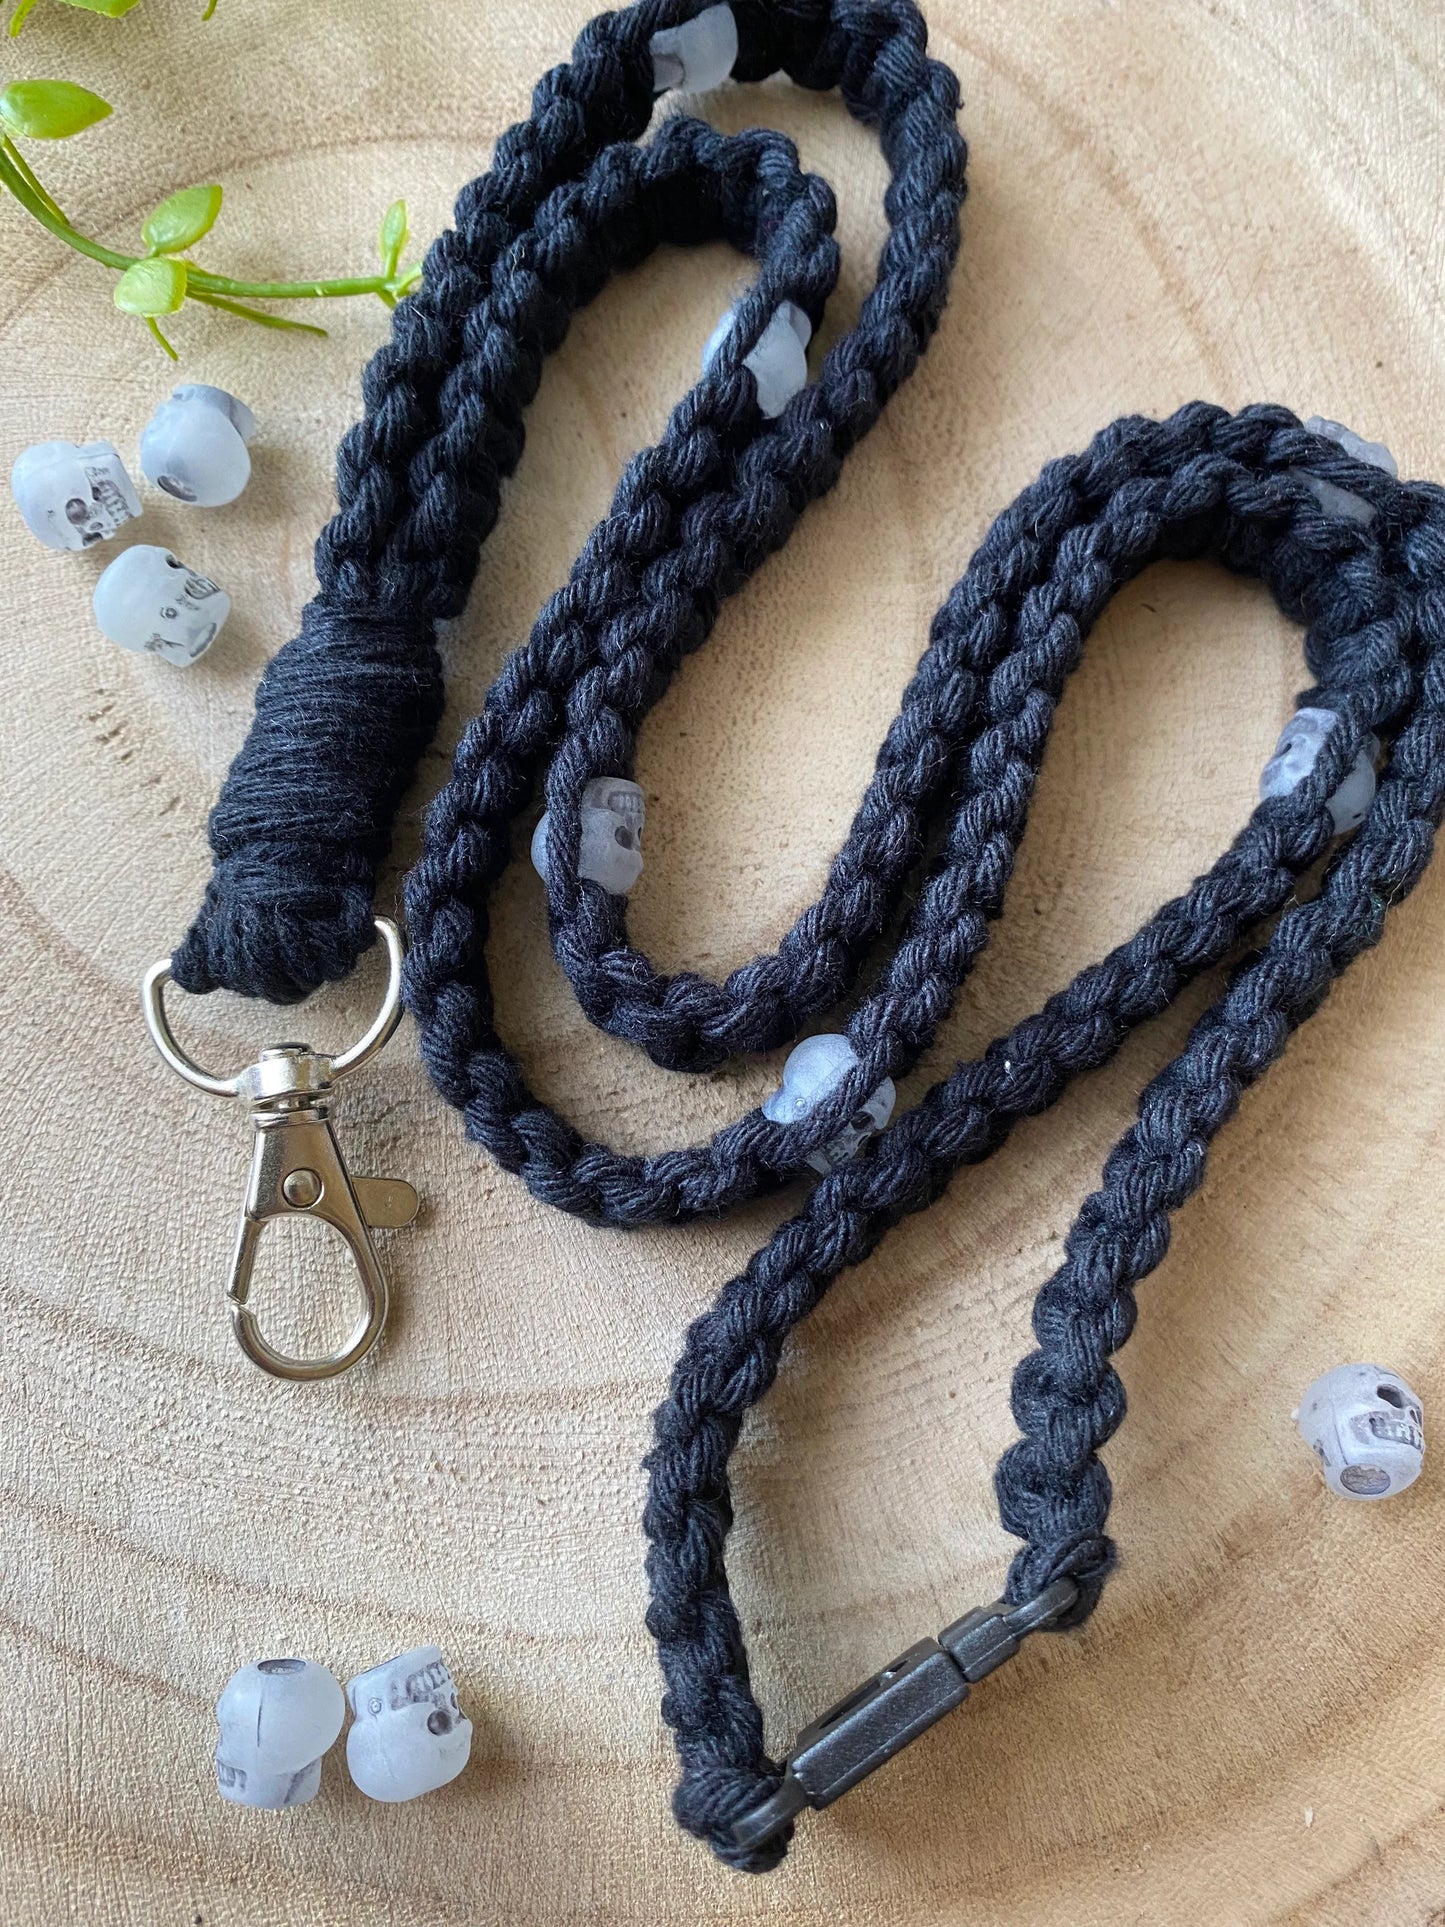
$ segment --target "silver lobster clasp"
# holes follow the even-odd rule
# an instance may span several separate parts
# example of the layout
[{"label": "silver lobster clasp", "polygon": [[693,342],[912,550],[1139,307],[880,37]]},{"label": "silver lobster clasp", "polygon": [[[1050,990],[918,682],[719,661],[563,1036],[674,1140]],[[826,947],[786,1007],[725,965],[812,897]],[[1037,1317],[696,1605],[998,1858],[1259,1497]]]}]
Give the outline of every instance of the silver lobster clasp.
[{"label": "silver lobster clasp", "polygon": [[[330,1105],[335,1083],[379,1052],[394,1032],[401,1016],[402,939],[396,923],[378,916],[374,921],[388,952],[389,978],[381,1009],[361,1040],[334,1059],[295,1042],[264,1049],[254,1064],[228,1079],[204,1071],[178,1046],[164,1011],[163,990],[171,975],[168,958],[148,969],[142,985],[143,1010],[149,1034],[166,1063],[189,1083],[210,1094],[243,1097],[255,1129],[252,1162],[226,1294],[236,1338],[243,1351],[259,1368],[288,1381],[313,1381],[340,1375],[364,1358],[380,1337],[388,1314],[388,1287],[369,1236],[372,1229],[410,1225],[419,1210],[418,1194],[406,1180],[350,1176],[330,1122]],[[348,1244],[359,1275],[363,1306],[350,1336],[337,1351],[312,1359],[291,1357],[268,1342],[248,1301],[258,1242],[270,1221],[297,1216],[318,1219],[334,1228]]]}]

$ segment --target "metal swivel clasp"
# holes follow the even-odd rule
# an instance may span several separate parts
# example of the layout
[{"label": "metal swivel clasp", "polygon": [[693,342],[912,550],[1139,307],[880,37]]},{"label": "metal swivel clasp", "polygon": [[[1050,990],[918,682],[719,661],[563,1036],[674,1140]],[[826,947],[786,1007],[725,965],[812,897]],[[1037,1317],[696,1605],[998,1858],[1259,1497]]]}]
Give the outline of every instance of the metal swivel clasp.
[{"label": "metal swivel clasp", "polygon": [[[383,1049],[399,1022],[403,945],[398,927],[387,918],[374,919],[389,957],[389,978],[381,1009],[362,1039],[334,1059],[295,1042],[264,1049],[256,1063],[231,1078],[218,1078],[204,1071],[178,1047],[164,1010],[163,990],[171,975],[167,958],[150,967],[142,984],[142,1002],[147,1028],[162,1058],[185,1080],[209,1094],[243,1097],[255,1131],[250,1173],[226,1295],[236,1337],[244,1353],[263,1370],[286,1380],[307,1381],[334,1377],[361,1361],[380,1338],[388,1313],[388,1290],[369,1231],[411,1224],[420,1206],[416,1191],[405,1180],[350,1176],[329,1120],[334,1084]],[[289,1356],[268,1342],[248,1301],[258,1243],[268,1222],[288,1216],[311,1217],[334,1227],[350,1248],[361,1281],[362,1307],[352,1333],[339,1350],[310,1360]]]}]

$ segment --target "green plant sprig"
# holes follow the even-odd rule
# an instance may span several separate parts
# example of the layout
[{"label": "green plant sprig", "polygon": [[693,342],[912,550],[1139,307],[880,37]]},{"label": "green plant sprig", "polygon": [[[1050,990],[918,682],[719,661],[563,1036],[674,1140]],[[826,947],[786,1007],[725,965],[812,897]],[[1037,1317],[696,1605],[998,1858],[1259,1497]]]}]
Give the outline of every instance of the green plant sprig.
[{"label": "green plant sprig", "polygon": [[157,342],[173,360],[177,353],[159,325],[159,318],[178,312],[188,298],[266,327],[324,335],[325,328],[250,307],[251,302],[375,296],[391,308],[420,278],[420,265],[400,266],[409,237],[406,204],[397,200],[386,212],[380,234],[381,273],[335,279],[247,281],[211,272],[192,259],[179,259],[210,232],[222,208],[223,190],[215,183],[186,188],[162,201],[142,226],[145,255],[133,255],[104,246],[78,231],[39,180],[15,143],[16,138],[68,139],[110,115],[110,104],[74,82],[26,79],[8,84],[0,95],[0,183],[27,213],[70,248],[119,274],[113,297],[117,307],[142,319]]},{"label": "green plant sprig", "polygon": [[[137,4],[137,0],[65,0],[65,4],[108,18],[121,18]],[[36,4],[36,0],[18,0],[8,26],[9,36],[13,38],[21,32],[26,20]],[[214,15],[217,0],[207,0],[202,16],[202,20],[208,20]]]}]

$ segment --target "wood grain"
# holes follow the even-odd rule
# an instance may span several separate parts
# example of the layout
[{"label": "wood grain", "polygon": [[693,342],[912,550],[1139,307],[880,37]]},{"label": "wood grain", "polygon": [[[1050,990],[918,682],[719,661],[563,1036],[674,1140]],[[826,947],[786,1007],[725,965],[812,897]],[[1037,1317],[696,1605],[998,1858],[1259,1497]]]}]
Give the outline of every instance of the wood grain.
[{"label": "wood grain", "polygon": [[[867,1788],[807,1824],[784,1871],[762,1882],[730,1876],[675,1830],[641,1571],[639,1458],[683,1326],[776,1222],[778,1205],[675,1233],[600,1235],[547,1212],[469,1149],[402,1039],[355,1087],[341,1125],[356,1168],[411,1176],[427,1196],[423,1223],[386,1241],[400,1306],[377,1365],[332,1389],[279,1388],[243,1366],[218,1297],[247,1155],[243,1120],[171,1079],[144,1042],[135,985],[183,928],[205,877],[204,815],[246,725],[256,676],[307,598],[334,450],[385,314],[350,303],[323,344],[183,315],[184,373],[245,395],[262,421],[252,488],[225,514],[148,505],[140,537],[171,544],[232,590],[237,614],[206,663],[187,675],[119,654],[94,633],[87,599],[102,559],[49,556],[0,515],[7,697],[0,711],[0,998],[6,1038],[0,1369],[0,1920],[221,1927],[601,1922],[1306,1923],[1445,1920],[1445,1482],[1435,1470],[1397,1504],[1348,1508],[1325,1493],[1289,1421],[1305,1382],[1341,1359],[1380,1357],[1445,1413],[1437,1207],[1445,1157],[1445,872],[1438,866],[1225,1132],[1122,1361],[1133,1411],[1110,1453],[1125,1566],[1086,1634],[1035,1648]],[[650,846],[633,927],[659,962],[722,972],[777,939],[823,878],[938,603],[990,519],[1039,466],[1122,411],[1276,398],[1385,437],[1410,475],[1445,471],[1442,18],[1418,0],[932,0],[933,45],[961,74],[973,161],[961,272],[939,342],[826,502],[724,616],[643,735]],[[989,1488],[1031,1299],[1142,1082],[1182,1037],[1205,986],[848,1277],[802,1335],[741,1454],[736,1573],[775,1742],[910,1640],[995,1592],[1008,1554]],[[84,225],[121,241],[161,195],[198,178],[227,184],[215,266],[305,272],[362,261],[386,200],[404,190],[426,236],[589,11],[586,0],[389,7],[226,0],[205,28],[182,0],[150,0],[121,24],[42,4],[3,71],[71,75],[117,101],[115,120],[44,158],[51,187]],[[927,1070],[980,1045],[1183,885],[1235,831],[1302,673],[1297,638],[1256,588],[1178,567],[1136,584],[1104,621],[1064,705],[1005,919]],[[454,734],[603,509],[625,456],[661,426],[741,268],[717,251],[645,266],[579,321],[530,418],[528,451],[454,642],[449,719],[414,803],[439,783]],[[316,1805],[279,1818],[223,1808],[211,1787],[212,1699],[232,1668],[269,1649],[304,1651],[342,1675],[433,1637],[449,1652],[478,1725],[472,1766],[450,1790],[396,1811],[367,1804],[332,1761]],[[0,455],[48,435],[112,435],[128,454],[170,375],[93,270],[0,207]],[[584,1025],[546,951],[541,894],[523,863],[503,885],[494,955],[505,1029],[546,1095],[623,1147],[692,1140],[757,1099],[777,1067],[755,1062],[701,1083],[664,1075]],[[879,153],[837,105],[776,86],[710,102],[723,125],[779,124],[838,187],[846,263],[839,315],[857,306],[881,233]],[[290,1250],[274,1270],[277,1323],[311,1333],[337,1320],[345,1278]],[[267,1014],[220,997],[183,1011],[186,1036],[230,1064],[277,1034]],[[376,991],[371,971],[316,1006],[315,1042],[351,1034]]]}]

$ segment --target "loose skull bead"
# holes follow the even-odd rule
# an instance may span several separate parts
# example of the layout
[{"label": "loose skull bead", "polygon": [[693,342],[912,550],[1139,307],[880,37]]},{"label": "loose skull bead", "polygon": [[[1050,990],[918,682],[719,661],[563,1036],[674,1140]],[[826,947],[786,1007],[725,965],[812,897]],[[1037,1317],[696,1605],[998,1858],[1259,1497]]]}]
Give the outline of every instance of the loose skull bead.
[{"label": "loose skull bead", "polygon": [[[1382,443],[1365,440],[1341,423],[1313,415],[1302,424],[1307,431],[1336,442],[1346,453],[1361,462],[1379,468],[1393,479],[1398,477],[1398,467],[1390,450]],[[1365,498],[1324,478],[1299,470],[1297,474],[1308,486],[1325,514],[1343,518],[1367,526],[1374,520],[1375,509]]]},{"label": "loose skull bead", "polygon": [[93,605],[97,623],[107,637],[129,651],[152,653],[177,666],[188,666],[206,652],[230,612],[230,599],[213,581],[189,569],[167,550],[149,545],[137,545],[122,552],[101,575],[94,590]]},{"label": "loose skull bead", "polygon": [[[848,1038],[840,1034],[819,1033],[800,1042],[785,1061],[782,1085],[762,1103],[762,1112],[772,1123],[797,1123],[812,1113],[857,1065],[858,1057]],[[891,1078],[884,1080],[837,1135],[809,1154],[805,1162],[823,1176],[854,1159],[865,1143],[889,1122],[897,1095]]]},{"label": "loose skull bead", "polygon": [[1353,1499],[1380,1499],[1403,1490],[1419,1476],[1425,1454],[1421,1401],[1399,1375],[1372,1363],[1342,1365],[1316,1379],[1306,1391],[1296,1418],[1303,1439],[1316,1454],[1327,1485],[1340,1496]]},{"label": "loose skull bead", "polygon": [[473,1726],[460,1710],[455,1683],[439,1648],[427,1645],[398,1656],[349,1681],[347,1693],[355,1720],[347,1736],[347,1763],[354,1783],[370,1798],[384,1802],[403,1802],[445,1785],[461,1773],[469,1757]]},{"label": "loose skull bead", "polygon": [[255,417],[246,405],[222,389],[201,383],[177,386],[170,399],[157,408],[143,432],[140,445],[141,468],[150,481],[181,502],[204,507],[222,506],[236,499],[246,487],[251,468],[248,445],[255,433]]},{"label": "loose skull bead", "polygon": [[[1338,712],[1325,708],[1307,707],[1298,709],[1281,734],[1273,754],[1261,773],[1260,794],[1263,800],[1289,794],[1312,773],[1326,740],[1340,721]],[[1380,746],[1377,737],[1368,734],[1344,780],[1326,801],[1336,835],[1356,828],[1362,822],[1374,798],[1376,787],[1375,762]]]},{"label": "loose skull bead", "polygon": [[32,446],[22,452],[13,465],[10,478],[13,497],[28,528],[44,545],[59,551],[81,551],[111,537],[128,520],[141,514],[141,503],[117,450],[107,441],[83,445],[57,440]]},{"label": "loose skull bead", "polygon": [[648,44],[652,59],[654,91],[706,92],[722,84],[731,75],[739,50],[737,23],[730,5],[718,4],[704,9],[690,20],[655,33]]},{"label": "loose skull bead", "polygon": [[[780,304],[742,364],[754,373],[759,411],[768,420],[779,416],[793,396],[806,386],[808,378],[806,351],[813,330],[807,314],[795,303],[787,299]],[[721,319],[703,349],[702,366],[706,373],[735,323],[731,309]]]},{"label": "loose skull bead", "polygon": [[338,1681],[324,1668],[307,1660],[289,1657],[263,1660],[233,1673],[220,1695],[216,1710],[220,1733],[215,1759],[218,1792],[228,1802],[253,1808],[278,1809],[303,1804],[314,1798],[319,1788],[322,1757],[340,1734],[345,1714],[345,1699]]},{"label": "loose skull bead", "polygon": [[[639,785],[618,776],[592,779],[584,787],[581,798],[578,876],[598,884],[611,895],[626,895],[636,883],[644,867],[640,841],[645,822],[645,794]],[[534,832],[531,844],[531,861],[545,884],[547,877],[546,845],[551,815],[544,813]]]}]

